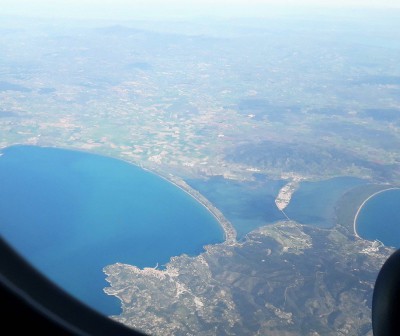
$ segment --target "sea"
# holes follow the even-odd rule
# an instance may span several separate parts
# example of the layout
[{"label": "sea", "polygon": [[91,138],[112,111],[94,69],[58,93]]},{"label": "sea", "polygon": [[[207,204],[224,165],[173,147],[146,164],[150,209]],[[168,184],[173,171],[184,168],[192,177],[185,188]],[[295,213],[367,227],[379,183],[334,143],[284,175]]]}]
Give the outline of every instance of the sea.
[{"label": "sea", "polygon": [[20,254],[47,277],[74,297],[101,313],[108,316],[121,314],[121,305],[118,298],[104,294],[103,288],[109,287],[103,267],[118,262],[144,267],[157,267],[162,270],[171,257],[183,254],[197,255],[204,251],[204,245],[219,243],[224,240],[224,233],[217,220],[205,207],[184,191],[160,176],[124,161],[109,157],[79,151],[48,147],[18,145],[2,149],[0,159],[0,235]]},{"label": "sea", "polygon": [[[49,147],[29,146],[22,145],[5,148],[0,151],[0,234],[24,257],[47,277],[75,297],[99,312],[108,316],[121,314],[121,305],[119,299],[105,294],[103,289],[109,286],[102,268],[108,265],[118,262],[144,267],[156,267],[162,270],[171,257],[183,254],[197,255],[204,251],[204,245],[220,243],[224,238],[223,230],[213,215],[195,199],[184,191],[158,175],[121,160],[88,152]],[[186,180],[188,184],[208,198],[231,222],[237,231],[239,240],[256,228],[287,219],[275,206],[275,197],[287,181],[283,180],[271,180],[262,175],[255,174],[255,181],[236,181],[217,176],[204,180]],[[369,181],[351,177],[338,177],[326,180],[300,183],[285,211],[290,218],[300,223],[325,228],[331,227],[336,224],[335,205],[344,193]],[[378,240],[388,246],[400,248],[400,189],[379,193],[367,201],[360,211],[357,220],[357,232],[363,239]]]},{"label": "sea", "polygon": [[385,246],[393,247],[397,249],[400,248],[400,188],[395,189],[391,189],[377,193],[367,200],[359,211],[355,224],[357,233],[362,238],[373,241],[378,240],[382,242]]}]

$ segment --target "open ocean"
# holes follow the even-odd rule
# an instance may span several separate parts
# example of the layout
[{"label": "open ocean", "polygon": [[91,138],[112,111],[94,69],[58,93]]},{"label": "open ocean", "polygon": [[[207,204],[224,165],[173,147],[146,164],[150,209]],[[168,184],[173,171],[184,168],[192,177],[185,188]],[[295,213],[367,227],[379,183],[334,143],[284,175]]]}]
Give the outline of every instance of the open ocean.
[{"label": "open ocean", "polygon": [[370,198],[361,209],[356,220],[356,229],[359,236],[368,240],[380,240],[384,245],[393,247],[400,248],[400,189],[393,189],[381,192]]},{"label": "open ocean", "polygon": [[105,294],[102,288],[109,287],[102,267],[118,262],[144,267],[161,266],[169,261],[170,257],[182,254],[196,255],[204,251],[203,245],[223,242],[224,237],[222,229],[212,214],[202,205],[182,190],[157,175],[120,160],[78,151],[34,146],[13,146],[2,150],[0,158],[0,234],[24,257],[49,278],[74,296],[105,315],[121,314],[120,301],[116,298]]}]

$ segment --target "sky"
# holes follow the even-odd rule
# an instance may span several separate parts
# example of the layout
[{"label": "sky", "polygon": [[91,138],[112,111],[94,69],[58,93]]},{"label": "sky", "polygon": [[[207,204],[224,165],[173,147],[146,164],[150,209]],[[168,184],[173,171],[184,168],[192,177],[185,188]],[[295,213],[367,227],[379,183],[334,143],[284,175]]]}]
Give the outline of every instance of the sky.
[{"label": "sky", "polygon": [[199,17],[206,16],[217,17],[266,16],[272,11],[281,10],[305,10],[314,7],[329,9],[364,8],[400,8],[400,0],[266,0],[35,0],[0,0],[1,15],[14,15],[38,17],[92,19],[92,18],[105,19],[166,18]]}]

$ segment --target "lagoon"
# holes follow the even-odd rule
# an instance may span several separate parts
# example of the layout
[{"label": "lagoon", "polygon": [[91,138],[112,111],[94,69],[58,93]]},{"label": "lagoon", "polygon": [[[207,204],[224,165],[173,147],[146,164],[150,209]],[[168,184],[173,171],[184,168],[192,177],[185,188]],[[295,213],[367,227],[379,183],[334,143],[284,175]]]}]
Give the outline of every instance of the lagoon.
[{"label": "lagoon", "polygon": [[[205,180],[199,179],[186,180],[188,184],[209,199],[217,208],[221,210],[237,231],[238,239],[244,239],[249,232],[262,226],[271,224],[288,219],[277,207],[275,201],[280,189],[289,181],[285,180],[273,180],[259,174],[255,174],[255,179],[251,181],[238,181],[226,179],[221,176],[211,177]],[[319,181],[304,181],[300,183],[298,188],[294,193],[288,206],[284,211],[290,219],[302,224],[311,225],[322,228],[330,228],[337,224],[335,212],[335,206],[343,194],[357,186],[367,184],[367,181],[356,177],[342,176]]]},{"label": "lagoon", "polygon": [[227,179],[222,176],[213,176],[205,180],[201,179],[190,179],[185,181],[192,187],[197,190],[215,205],[219,209],[223,212],[224,216],[231,222],[236,231],[239,240],[244,239],[249,232],[262,226],[286,219],[282,212],[276,206],[275,199],[280,189],[284,186],[286,182],[282,180],[271,180],[262,175],[255,174],[255,181],[240,181]]},{"label": "lagoon", "polygon": [[307,181],[301,182],[299,187],[293,195],[291,201],[285,211],[290,218],[302,224],[311,225],[322,228],[330,228],[337,224],[337,220],[335,210],[338,201],[346,192],[358,186],[367,184],[367,181],[359,178],[347,176],[341,176],[319,181]]},{"label": "lagoon", "polygon": [[118,262],[144,267],[162,267],[170,258],[181,254],[196,255],[204,251],[204,245],[223,242],[224,233],[216,219],[206,208],[185,192],[159,176],[123,161],[108,157],[83,152],[57,148],[30,146],[12,146],[2,150],[0,158],[0,235],[32,264],[49,278],[77,298],[103,314],[110,315],[120,314],[120,301],[115,297],[106,295],[103,290],[108,284],[102,267]]}]

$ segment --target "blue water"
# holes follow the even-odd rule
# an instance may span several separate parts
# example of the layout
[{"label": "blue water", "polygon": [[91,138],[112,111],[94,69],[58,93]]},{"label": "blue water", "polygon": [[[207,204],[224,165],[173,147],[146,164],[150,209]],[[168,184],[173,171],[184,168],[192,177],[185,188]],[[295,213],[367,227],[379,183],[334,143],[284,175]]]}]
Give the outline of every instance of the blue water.
[{"label": "blue water", "polygon": [[0,157],[0,233],[14,248],[43,273],[74,296],[103,314],[109,315],[121,313],[119,299],[103,293],[103,288],[108,286],[102,269],[107,265],[119,262],[136,265],[140,267],[162,265],[169,261],[170,257],[184,253],[194,255],[203,252],[203,245],[223,242],[223,232],[215,219],[204,207],[183,191],[160,177],[123,161],[78,151],[30,146],[14,146],[2,150],[4,155]]},{"label": "blue water", "polygon": [[335,208],[336,203],[344,193],[357,186],[369,183],[365,180],[353,177],[336,177],[330,179],[313,182],[302,182],[293,195],[291,201],[288,206],[284,211],[291,219],[303,224],[313,225],[319,227],[326,228],[334,226],[336,223]]},{"label": "blue water", "polygon": [[280,190],[286,183],[285,181],[268,179],[264,176],[257,175],[256,181],[239,181],[226,179],[221,176],[212,177],[206,180],[196,179],[186,181],[189,185],[198,190],[210,200],[216,207],[222,211],[225,216],[232,224],[236,229],[238,239],[244,238],[246,234],[255,229],[264,225],[276,222],[277,221],[286,219],[282,213],[276,206],[275,199]]},{"label": "blue water", "polygon": [[369,240],[380,240],[384,245],[393,247],[400,248],[400,189],[394,189],[382,192],[374,196],[366,202],[361,209],[357,218],[356,227],[358,235],[363,238]]},{"label": "blue water", "polygon": [[[207,197],[216,207],[220,209],[235,228],[240,239],[253,230],[264,225],[287,219],[281,211],[276,207],[275,201],[280,189],[288,182],[283,180],[271,180],[261,175],[255,175],[255,181],[238,181],[225,179],[221,177],[212,177],[206,180],[187,180],[187,183]],[[338,177],[314,182],[302,182],[293,195],[290,204],[284,211],[291,219],[303,224],[313,225],[326,228],[336,224],[335,211],[335,205],[343,194],[354,187],[368,182],[359,178],[349,177]]]}]

